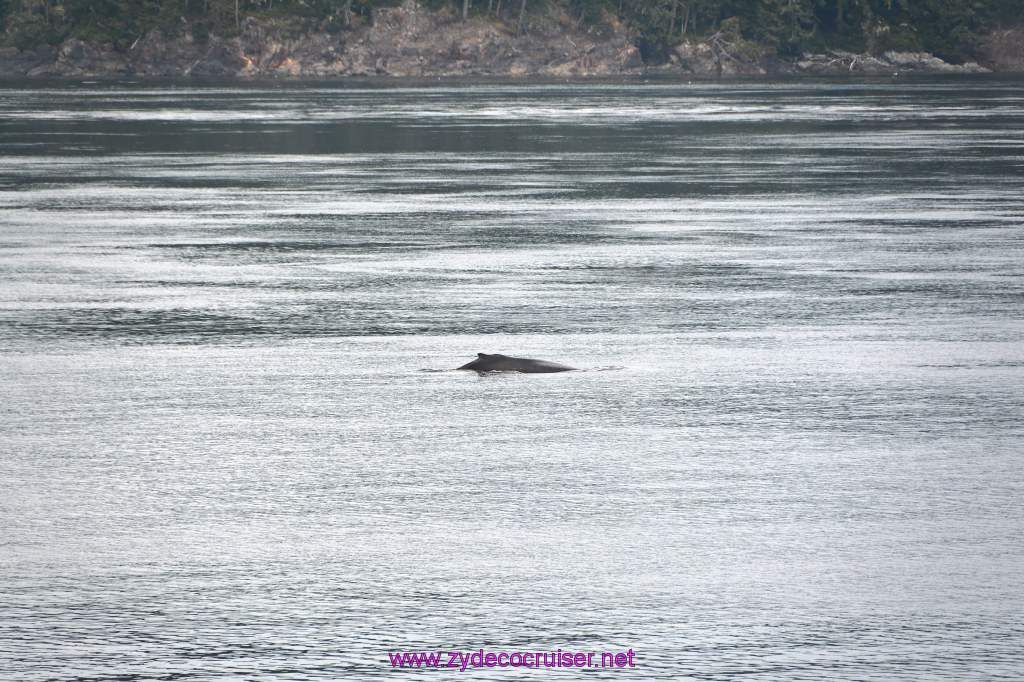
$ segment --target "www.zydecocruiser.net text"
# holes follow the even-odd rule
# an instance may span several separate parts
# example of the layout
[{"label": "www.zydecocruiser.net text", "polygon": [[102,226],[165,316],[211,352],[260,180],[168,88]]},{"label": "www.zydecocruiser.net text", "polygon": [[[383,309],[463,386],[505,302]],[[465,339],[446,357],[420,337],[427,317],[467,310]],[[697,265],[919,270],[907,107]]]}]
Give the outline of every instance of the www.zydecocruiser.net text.
[{"label": "www.zydecocruiser.net text", "polygon": [[626,652],[576,653],[564,652],[560,649],[555,652],[485,652],[481,649],[477,652],[387,653],[392,667],[411,667],[456,668],[463,672],[472,667],[514,667],[537,668],[543,667],[610,668],[636,667],[634,660],[635,652],[631,649]]}]

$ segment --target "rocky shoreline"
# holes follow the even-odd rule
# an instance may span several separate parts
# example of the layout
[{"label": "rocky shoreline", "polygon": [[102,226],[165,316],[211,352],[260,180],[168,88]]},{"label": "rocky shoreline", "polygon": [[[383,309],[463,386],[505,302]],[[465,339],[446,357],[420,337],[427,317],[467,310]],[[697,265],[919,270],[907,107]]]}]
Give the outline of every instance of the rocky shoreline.
[{"label": "rocky shoreline", "polygon": [[198,41],[187,27],[174,37],[156,31],[142,37],[124,52],[108,45],[71,39],[59,46],[42,46],[31,51],[0,47],[0,77],[201,77],[262,78],[429,77],[580,77],[660,74],[702,77],[776,75],[879,75],[965,73],[1024,70],[1020,35],[1003,40],[1004,52],[1010,53],[1007,69],[995,63],[954,65],[928,54],[889,52],[877,56],[837,52],[785,59],[774,55],[752,55],[716,37],[704,42],[684,42],[662,55],[661,64],[644,63],[633,32],[618,24],[602,37],[580,29],[567,17],[553,22],[551,26],[519,35],[498,23],[479,18],[463,22],[446,12],[433,11],[409,2],[401,7],[377,9],[367,24],[343,33],[305,32],[297,34],[275,21],[245,20],[238,36],[225,39],[214,35]]}]

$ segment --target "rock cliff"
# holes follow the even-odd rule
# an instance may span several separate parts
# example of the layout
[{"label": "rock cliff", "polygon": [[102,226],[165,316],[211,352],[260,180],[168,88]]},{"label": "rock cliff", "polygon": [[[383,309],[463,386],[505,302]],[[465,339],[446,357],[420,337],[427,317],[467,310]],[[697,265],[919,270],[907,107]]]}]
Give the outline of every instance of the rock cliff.
[{"label": "rock cliff", "polygon": [[239,36],[228,39],[212,36],[200,42],[187,30],[177,37],[153,31],[122,53],[107,45],[71,39],[57,48],[47,46],[24,52],[11,48],[0,49],[0,75],[91,77],[127,75],[147,77],[204,76],[263,78],[282,77],[399,77],[521,75],[573,76],[624,74],[642,71],[643,65],[630,33],[620,26],[601,38],[573,27],[518,35],[496,23],[479,19],[462,22],[448,13],[429,10],[408,2],[404,7],[376,9],[368,25],[338,33],[313,32],[294,35],[274,21],[245,20]]},{"label": "rock cliff", "polygon": [[[835,52],[786,60],[773,55],[749,55],[716,37],[703,42],[686,42],[662,53],[657,65],[644,62],[633,31],[612,22],[608,31],[600,36],[582,29],[569,17],[554,17],[549,27],[518,34],[514,29],[483,19],[460,20],[448,12],[425,9],[410,0],[401,7],[377,9],[365,25],[337,33],[310,31],[296,33],[292,28],[274,21],[246,19],[238,36],[227,39],[211,35],[200,41],[187,26],[175,36],[152,31],[123,52],[102,44],[71,39],[57,47],[43,46],[34,50],[0,49],[0,76],[59,77],[218,77],[271,78],[536,76],[541,77],[572,77],[659,74],[710,76],[774,74],[808,74],[812,75],[981,72],[987,70],[976,64],[951,65],[931,55],[914,53],[886,53],[878,56]],[[1006,34],[997,45],[1020,62],[1020,53],[1006,48],[1021,36]]]}]

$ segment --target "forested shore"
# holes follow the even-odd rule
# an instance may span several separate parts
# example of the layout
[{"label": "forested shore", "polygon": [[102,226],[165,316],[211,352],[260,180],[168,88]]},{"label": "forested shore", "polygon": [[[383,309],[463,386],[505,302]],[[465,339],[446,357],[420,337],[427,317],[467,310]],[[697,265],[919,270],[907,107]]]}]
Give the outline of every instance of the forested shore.
[{"label": "forested shore", "polygon": [[617,0],[293,0],[0,0],[0,76],[227,76],[270,77],[528,75],[579,76],[662,72],[699,75],[939,73],[943,72],[1024,71],[1020,0]]}]

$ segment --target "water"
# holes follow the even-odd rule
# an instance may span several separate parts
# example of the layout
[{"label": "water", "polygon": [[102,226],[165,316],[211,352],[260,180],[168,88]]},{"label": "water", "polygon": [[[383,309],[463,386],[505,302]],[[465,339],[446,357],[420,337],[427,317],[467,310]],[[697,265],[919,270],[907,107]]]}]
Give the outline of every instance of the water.
[{"label": "water", "polygon": [[[471,668],[453,678],[760,680],[976,680],[1024,678],[1024,265],[1024,81],[990,79],[817,82],[378,86],[97,83],[3,85],[0,97],[0,678],[16,680],[366,680],[396,677],[388,652],[635,652],[635,668]],[[484,376],[452,371],[479,351],[539,357],[591,370],[561,374]]]}]

